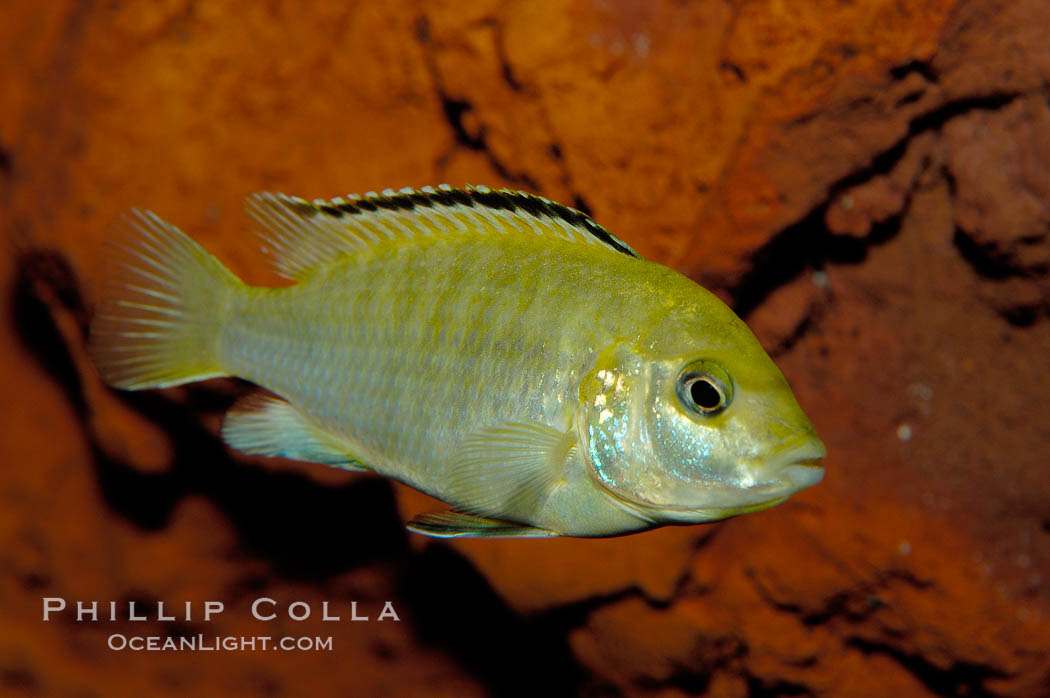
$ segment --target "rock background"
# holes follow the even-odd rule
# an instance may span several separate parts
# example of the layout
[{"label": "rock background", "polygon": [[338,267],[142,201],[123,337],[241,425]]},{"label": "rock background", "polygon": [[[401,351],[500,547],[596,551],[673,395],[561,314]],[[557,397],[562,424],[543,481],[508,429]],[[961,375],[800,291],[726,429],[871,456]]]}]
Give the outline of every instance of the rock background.
[{"label": "rock background", "polygon": [[[0,7],[0,224],[3,230],[0,416],[0,693],[15,695],[381,695],[1050,696],[1050,423],[1045,416],[1050,372],[1050,6],[1042,0],[673,1],[411,2],[303,7],[292,2],[56,2]],[[273,283],[238,202],[251,191],[270,189],[312,197],[444,182],[521,187],[585,209],[644,254],[689,274],[734,303],[774,354],[829,448],[826,482],[774,509],[711,526],[664,529],[620,539],[435,543],[404,534],[401,519],[435,503],[387,481],[297,463],[232,457],[216,437],[222,413],[248,387],[232,380],[132,395],[104,389],[83,353],[111,222],[128,206],[146,206],[180,225],[250,282]],[[110,633],[333,636],[333,652],[130,653],[105,648]],[[44,596],[139,602],[141,608],[222,599],[228,610],[211,623],[40,621]],[[313,604],[310,621],[255,622],[247,607],[258,596]],[[347,623],[350,600],[372,615],[392,599],[402,622]],[[322,599],[342,610],[343,623],[318,621]]]}]

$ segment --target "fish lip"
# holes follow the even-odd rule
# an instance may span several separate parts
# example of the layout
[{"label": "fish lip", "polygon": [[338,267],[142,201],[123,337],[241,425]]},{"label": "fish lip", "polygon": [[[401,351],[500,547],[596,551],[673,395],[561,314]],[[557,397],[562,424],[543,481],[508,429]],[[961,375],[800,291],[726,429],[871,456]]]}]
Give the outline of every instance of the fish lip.
[{"label": "fish lip", "polygon": [[825,468],[819,464],[819,459],[809,459],[807,460],[799,461],[785,467],[781,474],[782,479],[786,481],[797,491],[808,488],[821,482],[824,476]]},{"label": "fish lip", "polygon": [[814,437],[806,439],[802,442],[783,447],[774,455],[768,467],[773,472],[778,473],[796,465],[814,468],[823,468],[819,464],[826,455],[826,449],[823,443],[818,439]]},{"label": "fish lip", "polygon": [[806,439],[802,442],[786,448],[775,456],[775,465],[773,471],[784,485],[790,488],[794,493],[817,484],[823,479],[825,470],[821,463],[826,454],[826,449],[823,443],[815,436]]}]

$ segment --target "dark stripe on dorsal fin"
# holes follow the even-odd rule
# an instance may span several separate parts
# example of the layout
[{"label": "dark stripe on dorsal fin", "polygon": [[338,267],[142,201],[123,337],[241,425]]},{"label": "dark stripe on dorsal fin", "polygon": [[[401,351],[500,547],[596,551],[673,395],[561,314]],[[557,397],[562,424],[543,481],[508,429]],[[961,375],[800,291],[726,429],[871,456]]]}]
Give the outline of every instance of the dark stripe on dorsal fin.
[{"label": "dark stripe on dorsal fin", "polygon": [[247,211],[265,228],[266,250],[274,256],[278,271],[289,278],[299,279],[314,269],[362,248],[385,240],[408,239],[418,236],[528,233],[553,236],[565,240],[596,245],[638,259],[638,253],[580,211],[528,193],[507,189],[495,190],[482,186],[468,186],[460,190],[444,184],[434,187],[382,191],[312,202],[280,194],[261,193],[247,199]]},{"label": "dark stripe on dorsal fin", "polygon": [[[621,253],[634,257],[641,257],[638,253],[582,212],[539,196],[520,191],[507,189],[493,191],[485,187],[475,187],[468,185],[465,194],[471,199],[484,205],[488,205],[514,212],[518,211],[537,218],[559,218],[571,226],[580,228],[602,243]],[[463,190],[452,190],[458,192]]]},{"label": "dark stripe on dorsal fin", "polygon": [[581,228],[599,241],[621,253],[634,257],[641,257],[638,253],[582,212],[544,198],[523,192],[510,190],[502,190],[511,203],[533,216],[556,216],[572,226]]}]

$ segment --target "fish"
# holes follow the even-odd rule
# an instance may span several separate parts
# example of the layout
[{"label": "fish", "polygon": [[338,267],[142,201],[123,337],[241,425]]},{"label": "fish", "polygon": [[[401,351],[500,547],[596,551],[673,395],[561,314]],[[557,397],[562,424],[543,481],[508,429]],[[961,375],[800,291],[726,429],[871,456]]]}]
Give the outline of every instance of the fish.
[{"label": "fish", "polygon": [[89,336],[89,352],[105,382],[127,391],[160,388],[222,376],[237,376],[263,388],[232,405],[220,432],[230,449],[252,455],[277,456],[385,476],[427,493],[451,508],[414,517],[406,528],[434,537],[603,537],[630,534],[665,525],[698,524],[765,509],[822,480],[825,449],[785,378],[745,323],[717,297],[677,271],[648,260],[581,211],[530,193],[479,186],[437,186],[313,200],[266,192],[247,197],[246,211],[261,228],[264,250],[291,285],[275,288],[246,285],[188,235],[150,211],[132,209],[124,218],[125,241],[117,245]]}]

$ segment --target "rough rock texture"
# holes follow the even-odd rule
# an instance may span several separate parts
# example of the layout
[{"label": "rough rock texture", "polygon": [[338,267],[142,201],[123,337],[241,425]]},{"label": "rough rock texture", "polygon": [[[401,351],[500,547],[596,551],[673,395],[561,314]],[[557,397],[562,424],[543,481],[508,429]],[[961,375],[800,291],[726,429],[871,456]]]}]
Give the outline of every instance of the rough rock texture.
[{"label": "rough rock texture", "polygon": [[[293,3],[92,3],[8,3],[0,12],[0,222],[9,252],[2,259],[0,438],[0,694],[106,695],[892,695],[1041,696],[1050,694],[1050,459],[1050,424],[1043,414],[1050,372],[1050,8],[1043,0],[658,2],[626,1],[365,3],[320,9]],[[778,360],[830,449],[826,482],[772,510],[712,526],[665,529],[615,540],[429,542],[403,533],[401,519],[436,505],[424,496],[380,480],[304,464],[232,457],[217,438],[221,414],[248,386],[229,380],[141,394],[119,394],[102,387],[84,352],[84,335],[100,283],[109,225],[127,206],[147,206],[181,225],[250,282],[273,283],[238,202],[252,190],[275,189],[310,197],[444,181],[517,186],[584,208],[646,255],[689,273],[735,304]],[[318,652],[114,652],[106,647],[110,634],[332,636],[334,650]],[[54,597],[168,607],[195,603],[191,621],[41,622],[41,598]],[[256,621],[248,606],[264,595],[278,601],[278,620]],[[208,623],[199,616],[204,600],[225,601],[227,611]],[[285,611],[294,600],[311,604],[312,618],[296,623]],[[401,622],[375,620],[385,600],[392,600]],[[371,622],[348,622],[351,600]],[[325,599],[342,621],[319,620]]]}]

